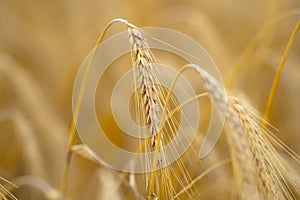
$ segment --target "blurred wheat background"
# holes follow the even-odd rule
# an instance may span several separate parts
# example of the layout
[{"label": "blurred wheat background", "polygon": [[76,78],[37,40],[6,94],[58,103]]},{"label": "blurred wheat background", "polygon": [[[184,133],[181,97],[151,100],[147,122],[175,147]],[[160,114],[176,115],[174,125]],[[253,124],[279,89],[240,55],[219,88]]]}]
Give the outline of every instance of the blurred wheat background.
[{"label": "blurred wheat background", "polygon": [[[81,63],[94,46],[98,36],[108,22],[117,17],[124,18],[140,27],[152,26],[174,29],[192,37],[206,49],[219,68],[225,83],[233,94],[245,98],[262,114],[264,110],[273,79],[291,33],[300,17],[299,13],[280,20],[258,44],[241,64],[243,68],[232,78],[233,69],[238,63],[246,48],[268,21],[288,10],[300,8],[300,0],[242,1],[237,0],[223,1],[166,1],[103,1],[53,0],[49,1],[27,0],[0,0],[0,176],[20,186],[16,188],[4,182],[0,183],[7,188],[19,199],[60,199],[59,190],[65,163],[69,128],[72,117],[72,88],[76,73]],[[288,56],[270,118],[270,123],[280,130],[274,133],[297,153],[300,154],[300,86],[300,36],[298,36]],[[125,185],[121,185],[122,195],[110,197],[118,189],[117,173],[101,167],[77,154],[73,156],[68,181],[67,195],[69,199],[134,199],[133,191],[127,191]],[[207,187],[208,195],[201,198],[217,199],[222,197],[222,193]],[[123,26],[115,26],[109,31],[109,35],[124,30]],[[111,123],[108,116],[106,126],[110,127]],[[121,143],[120,138],[115,135],[114,140]],[[76,143],[80,143],[80,139],[76,137]],[[226,149],[222,142],[218,145]],[[223,152],[220,157],[225,157]],[[107,78],[115,80],[111,76]]]}]

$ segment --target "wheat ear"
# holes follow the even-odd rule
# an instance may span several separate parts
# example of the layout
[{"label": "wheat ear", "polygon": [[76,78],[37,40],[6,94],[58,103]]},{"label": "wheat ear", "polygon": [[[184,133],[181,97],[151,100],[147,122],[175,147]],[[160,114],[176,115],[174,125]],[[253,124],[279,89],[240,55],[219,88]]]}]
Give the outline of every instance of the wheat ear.
[{"label": "wheat ear", "polygon": [[221,110],[222,112],[226,111],[225,119],[233,131],[226,131],[226,137],[229,144],[235,178],[236,187],[238,191],[238,194],[241,199],[259,199],[255,177],[256,172],[255,171],[254,163],[247,138],[243,130],[239,124],[239,119],[237,115],[230,105],[230,99],[227,99],[226,94],[222,90],[220,83],[208,73],[197,65],[191,65],[202,77],[205,81],[207,88],[212,99],[216,105],[217,109]]},{"label": "wheat ear", "polygon": [[[154,58],[146,41],[139,30],[135,28],[129,28],[128,33],[129,33],[131,54],[134,71],[136,94],[135,98],[136,102],[137,119],[139,120],[139,124],[147,127],[147,131],[146,136],[150,134],[150,143],[145,145],[145,152],[149,152],[154,151],[154,159],[151,167],[149,160],[145,159],[145,167],[147,171],[151,170],[150,176],[147,176],[147,180],[148,194],[150,199],[158,198],[154,191],[159,189],[158,188],[154,189],[160,175],[164,186],[165,185],[172,185],[166,177],[168,177],[169,171],[164,168],[164,174],[157,174],[156,172],[157,166],[160,166],[165,160],[163,145],[164,137],[161,129],[162,103],[159,97],[163,96],[162,91],[156,86],[157,82],[154,76]],[[168,186],[165,188],[169,194],[173,190]]]},{"label": "wheat ear", "polygon": [[293,199],[293,194],[287,183],[286,176],[287,171],[282,167],[283,165],[279,159],[276,151],[272,144],[268,140],[266,136],[265,128],[260,126],[260,119],[255,116],[249,107],[242,103],[240,100],[234,99],[234,104],[233,106],[239,116],[240,122],[244,130],[247,135],[253,157],[255,160],[255,165],[257,170],[258,178],[258,187],[262,195],[263,199]]},{"label": "wheat ear", "polygon": [[[226,120],[236,132],[230,132],[227,136],[228,141],[231,148],[231,154],[233,162],[234,170],[236,178],[237,187],[239,195],[242,199],[248,198],[249,199],[259,199],[259,195],[257,189],[256,177],[256,173],[254,163],[246,135],[245,135],[243,130],[239,123],[239,119],[237,115],[234,110],[230,109],[226,113]],[[214,103],[216,103],[216,108],[224,112],[226,111],[226,107],[228,107],[228,102],[225,94],[219,82],[214,79],[211,75],[204,70],[198,66],[193,64],[187,64],[179,70],[178,75],[174,80],[172,84],[171,88],[173,88],[180,74],[182,74],[185,70],[189,69],[193,69],[197,71],[202,77],[205,81],[206,85],[210,95]],[[187,103],[194,100],[194,98],[187,102]],[[236,118],[232,118],[234,114]],[[198,96],[201,97],[202,95]]]},{"label": "wheat ear", "polygon": [[276,150],[266,136],[267,132],[261,125],[261,120],[252,110],[249,106],[236,98],[232,97],[228,97],[227,102],[226,99],[220,90],[221,86],[216,80],[205,71],[199,67],[194,65],[194,67],[199,74],[205,79],[206,84],[211,96],[219,105],[219,109],[223,109],[225,103],[226,105],[226,121],[232,130],[226,132],[233,160],[233,165],[238,185],[239,194],[242,199],[289,199],[293,199],[294,197],[292,190],[288,187],[288,181],[285,177],[287,172],[284,170],[283,165],[278,158]]}]

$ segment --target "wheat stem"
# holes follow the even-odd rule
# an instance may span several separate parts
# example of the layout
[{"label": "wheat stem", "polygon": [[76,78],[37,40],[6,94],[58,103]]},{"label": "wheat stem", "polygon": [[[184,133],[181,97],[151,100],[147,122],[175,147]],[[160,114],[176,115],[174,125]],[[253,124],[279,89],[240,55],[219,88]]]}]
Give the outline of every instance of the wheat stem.
[{"label": "wheat stem", "polygon": [[286,47],[283,55],[281,59],[280,64],[277,71],[273,81],[272,87],[270,92],[266,107],[264,113],[264,120],[268,122],[269,118],[272,107],[277,90],[281,75],[282,71],[286,61],[288,54],[295,39],[299,31],[300,26],[300,22],[299,20],[293,31],[289,39],[288,43]]}]

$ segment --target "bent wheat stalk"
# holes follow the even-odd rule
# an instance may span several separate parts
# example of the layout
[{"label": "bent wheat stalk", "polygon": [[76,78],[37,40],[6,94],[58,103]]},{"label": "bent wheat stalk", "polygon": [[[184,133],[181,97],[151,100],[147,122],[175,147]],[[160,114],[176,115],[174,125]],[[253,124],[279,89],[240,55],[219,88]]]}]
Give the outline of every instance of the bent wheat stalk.
[{"label": "bent wheat stalk", "polygon": [[91,68],[93,64],[99,48],[99,46],[103,40],[105,35],[111,26],[116,23],[121,23],[128,27],[132,26],[134,26],[126,21],[127,20],[117,18],[108,23],[106,27],[104,29],[96,43],[93,53],[88,63],[88,66],[84,74],[83,80],[80,87],[79,92],[79,94],[76,100],[76,102],[75,109],[73,114],[73,118],[71,122],[69,133],[68,145],[67,150],[67,155],[65,167],[63,175],[61,182],[61,190],[62,194],[66,193],[67,186],[67,182],[72,153],[72,148],[74,144],[76,132],[76,128],[75,126],[78,119],[79,114],[81,107],[84,92],[86,89],[86,84],[88,77],[89,77]]}]

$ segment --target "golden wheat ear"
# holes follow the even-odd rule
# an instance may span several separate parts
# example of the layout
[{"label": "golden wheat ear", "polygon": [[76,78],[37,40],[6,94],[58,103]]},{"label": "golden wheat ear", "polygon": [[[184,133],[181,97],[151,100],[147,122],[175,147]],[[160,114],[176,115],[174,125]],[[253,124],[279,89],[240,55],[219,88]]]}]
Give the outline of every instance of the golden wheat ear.
[{"label": "golden wheat ear", "polygon": [[144,137],[150,136],[150,141],[146,140],[143,146],[144,147],[143,151],[147,153],[154,152],[154,157],[152,162],[147,157],[144,161],[144,166],[146,171],[152,171],[146,175],[146,186],[148,193],[148,198],[155,199],[159,196],[164,196],[168,199],[174,195],[174,190],[170,181],[171,174],[169,168],[159,169],[167,162],[164,150],[164,130],[161,126],[161,122],[163,110],[163,104],[161,99],[164,95],[162,90],[157,83],[159,83],[154,74],[154,57],[143,35],[139,29],[129,27],[128,31],[129,35],[131,55],[134,72],[134,80],[136,92],[135,91],[136,110],[137,118],[140,125],[146,126],[146,129],[140,130],[140,135]]},{"label": "golden wheat ear", "polygon": [[[231,151],[233,167],[236,181],[236,185],[237,191],[242,199],[282,199],[286,198],[290,199],[294,197],[293,193],[288,184],[289,180],[285,178],[287,172],[282,168],[282,164],[276,155],[278,153],[266,136],[266,132],[262,124],[260,119],[247,104],[234,97],[228,97],[228,101],[222,92],[220,83],[198,66],[192,64],[192,66],[202,77],[205,80],[207,87],[212,99],[217,103],[220,110],[224,109],[226,106],[226,121],[229,125],[230,129],[226,134]],[[289,185],[295,185],[293,182]]]},{"label": "golden wheat ear", "polygon": [[[252,108],[237,98],[228,95],[228,102],[224,101],[224,98],[220,98],[220,93],[217,81],[207,73],[203,73],[200,67],[195,66],[197,70],[206,81],[207,86],[212,98],[216,98],[216,102],[222,102],[220,107],[221,109],[226,102],[226,121],[230,126],[230,130],[225,132],[226,134],[231,151],[233,162],[233,166],[240,194],[241,198],[282,199],[291,199],[295,198],[293,191],[290,186],[294,187],[294,192],[299,193],[299,188],[295,186],[295,180],[298,180],[299,178],[292,180],[289,178],[287,169],[290,164],[281,161],[278,157],[278,150],[275,149],[276,146],[281,146],[287,153],[291,155],[293,159],[299,162],[299,156],[290,149],[262,125],[262,118],[257,115],[253,108]],[[294,175],[299,177],[299,173]]]},{"label": "golden wheat ear", "polygon": [[[145,152],[149,152],[154,151],[155,155],[151,165],[147,159],[145,161],[145,169],[150,169],[150,173],[146,175],[147,188],[149,199],[162,198],[169,199],[174,198],[178,198],[175,188],[177,186],[182,188],[181,191],[191,197],[193,192],[197,190],[194,186],[194,183],[187,168],[186,167],[184,161],[181,159],[176,160],[176,167],[172,166],[161,169],[168,160],[166,156],[164,147],[165,143],[165,139],[170,139],[170,132],[173,137],[176,133],[176,129],[179,125],[178,121],[174,118],[174,114],[187,104],[207,95],[207,93],[198,95],[180,105],[175,106],[174,110],[169,108],[169,104],[174,104],[174,100],[172,96],[172,92],[177,80],[184,70],[192,66],[190,64],[182,68],[178,73],[176,77],[173,81],[170,88],[166,91],[159,85],[160,81],[154,74],[155,69],[154,65],[155,59],[141,30],[136,28],[129,28],[128,33],[129,31],[131,54],[134,71],[136,94],[135,92],[137,116],[138,123],[146,126],[147,128],[145,133],[139,133],[143,136],[151,136],[150,141],[146,140],[143,146]],[[174,145],[173,151],[175,156],[178,152]],[[196,152],[194,148],[192,153]],[[182,141],[174,141],[179,143]]]},{"label": "golden wheat ear", "polygon": [[[256,177],[256,173],[252,154],[250,150],[249,144],[245,133],[239,122],[239,118],[231,106],[230,101],[232,99],[228,98],[223,86],[213,77],[210,74],[200,67],[196,65],[190,65],[186,67],[191,68],[197,72],[204,80],[206,84],[208,92],[210,96],[216,110],[220,111],[219,113],[225,113],[224,117],[225,121],[230,127],[230,131],[226,131],[226,136],[230,150],[235,179],[234,193],[237,193],[240,198],[245,199],[259,199],[259,193],[257,189]],[[213,144],[215,144],[218,138],[221,131],[219,133],[215,133],[215,135],[208,137],[214,139]],[[212,145],[211,149],[214,145]]]}]

